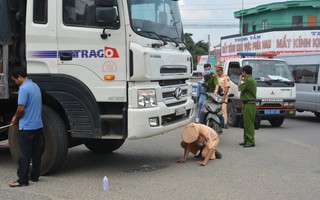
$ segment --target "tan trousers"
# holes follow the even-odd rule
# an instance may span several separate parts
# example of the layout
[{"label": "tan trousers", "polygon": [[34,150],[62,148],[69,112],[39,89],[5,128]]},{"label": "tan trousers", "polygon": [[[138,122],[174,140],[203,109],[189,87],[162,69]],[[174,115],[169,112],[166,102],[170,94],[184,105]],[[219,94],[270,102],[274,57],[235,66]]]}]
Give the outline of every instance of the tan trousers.
[{"label": "tan trousers", "polygon": [[228,118],[227,109],[228,97],[226,97],[224,101],[225,103],[222,104],[222,115],[224,119],[224,124],[227,124],[228,120],[227,122]]},{"label": "tan trousers", "polygon": [[[195,155],[196,155],[198,151],[202,149],[202,157],[205,158],[207,154],[209,149],[208,148],[207,146],[200,146],[199,147],[198,142],[192,142],[194,143],[190,143],[190,152]],[[210,159],[210,160],[214,160],[216,158],[215,155],[215,150],[218,145],[220,140],[219,140],[218,136],[217,138],[213,140],[214,144],[214,150],[212,155]],[[183,141],[181,143],[181,147],[185,149],[187,145],[188,144]]]}]

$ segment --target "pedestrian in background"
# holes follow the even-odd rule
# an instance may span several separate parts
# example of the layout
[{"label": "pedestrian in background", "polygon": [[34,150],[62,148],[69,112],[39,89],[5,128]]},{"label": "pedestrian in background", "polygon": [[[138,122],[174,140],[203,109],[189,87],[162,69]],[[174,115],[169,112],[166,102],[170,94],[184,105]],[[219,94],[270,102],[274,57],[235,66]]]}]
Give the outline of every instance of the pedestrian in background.
[{"label": "pedestrian in background", "polygon": [[[43,124],[41,116],[42,110],[42,100],[40,88],[32,80],[27,77],[26,69],[22,67],[17,67],[13,69],[11,74],[11,78],[19,87],[18,102],[18,106],[15,114],[12,119],[12,124],[19,127],[18,138],[20,152],[19,153],[18,168],[17,172],[18,180],[14,182],[9,184],[10,187],[14,187],[29,186],[29,179],[34,182],[38,181],[40,174],[41,157],[43,148],[42,147],[42,132]],[[30,162],[32,159],[32,169],[30,173],[29,172]]]},{"label": "pedestrian in background", "polygon": [[219,65],[216,65],[216,71],[218,76],[219,84],[223,91],[222,92],[222,96],[224,100],[223,104],[222,105],[222,112],[223,120],[222,127],[226,129],[228,128],[228,118],[227,111],[228,97],[228,93],[230,86],[230,81],[229,77],[225,74],[223,72],[223,67]]},{"label": "pedestrian in background", "polygon": [[207,165],[209,160],[220,159],[221,159],[222,155],[216,149],[219,143],[219,138],[217,133],[211,128],[207,126],[202,124],[191,123],[186,126],[186,127],[183,133],[182,134],[182,139],[181,146],[184,150],[184,156],[176,161],[178,162],[176,163],[183,163],[188,160],[188,156],[190,152],[196,155],[198,151],[201,151],[201,156],[205,159],[202,161],[197,162],[202,166],[203,166]]},{"label": "pedestrian in background", "polygon": [[[239,143],[239,145],[243,145],[243,147],[254,147],[255,145],[254,130],[255,132],[254,126],[256,111],[256,96],[257,88],[255,79],[252,76],[252,67],[249,65],[247,65],[242,68],[242,73],[239,77],[238,88],[239,91],[241,91],[240,96],[243,106],[242,112],[244,125],[244,135],[243,137],[244,139],[242,143]],[[244,83],[241,83],[243,79]]]}]

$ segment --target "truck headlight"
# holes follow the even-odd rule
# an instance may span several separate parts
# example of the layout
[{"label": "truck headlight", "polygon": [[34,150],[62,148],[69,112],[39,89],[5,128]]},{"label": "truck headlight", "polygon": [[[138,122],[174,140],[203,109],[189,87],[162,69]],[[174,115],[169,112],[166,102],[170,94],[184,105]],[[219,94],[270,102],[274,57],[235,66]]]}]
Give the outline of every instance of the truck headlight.
[{"label": "truck headlight", "polygon": [[141,108],[146,108],[155,107],[157,106],[156,93],[154,89],[150,89],[148,90],[138,90],[138,107]]}]

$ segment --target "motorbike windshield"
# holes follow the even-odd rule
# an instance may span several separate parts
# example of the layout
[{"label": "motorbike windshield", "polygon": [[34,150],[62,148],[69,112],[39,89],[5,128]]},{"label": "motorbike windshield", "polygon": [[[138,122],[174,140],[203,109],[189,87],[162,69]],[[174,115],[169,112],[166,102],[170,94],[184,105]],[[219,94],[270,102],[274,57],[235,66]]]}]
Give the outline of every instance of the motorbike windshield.
[{"label": "motorbike windshield", "polygon": [[182,41],[183,35],[182,25],[179,8],[177,1],[167,0],[128,0],[128,4],[130,16],[131,26],[134,31],[141,36],[155,39],[159,39],[159,36],[165,40],[170,41],[175,40]]},{"label": "motorbike windshield", "polygon": [[244,60],[243,62],[243,66],[248,65],[252,66],[252,75],[260,86],[264,85],[291,86],[295,83],[293,83],[293,78],[288,66],[287,66],[286,62],[277,60]]}]

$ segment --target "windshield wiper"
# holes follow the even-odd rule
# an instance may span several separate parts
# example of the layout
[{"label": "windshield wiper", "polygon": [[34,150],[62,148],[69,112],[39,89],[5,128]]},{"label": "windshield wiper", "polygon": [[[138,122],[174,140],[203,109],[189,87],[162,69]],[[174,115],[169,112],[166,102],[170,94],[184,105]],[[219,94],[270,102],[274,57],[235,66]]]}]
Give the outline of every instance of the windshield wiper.
[{"label": "windshield wiper", "polygon": [[291,85],[292,83],[292,81],[289,81],[281,79],[277,79],[274,81],[278,81],[284,83],[288,85]]},{"label": "windshield wiper", "polygon": [[163,37],[164,36],[161,36],[154,32],[150,31],[138,31],[142,33],[146,33],[150,35],[152,34],[157,36],[159,40],[160,39],[163,43],[164,44],[160,44],[156,43],[151,44],[153,48],[157,47],[158,48],[162,45],[164,46],[168,44]]},{"label": "windshield wiper", "polygon": [[174,40],[178,42],[179,43],[181,43],[185,46],[180,46],[179,49],[182,50],[186,50],[187,48],[187,44],[179,38],[171,38]]},{"label": "windshield wiper", "polygon": [[168,36],[160,35],[160,36],[170,40],[171,41],[175,43],[176,47],[179,47],[179,43],[177,42],[172,38]]}]

